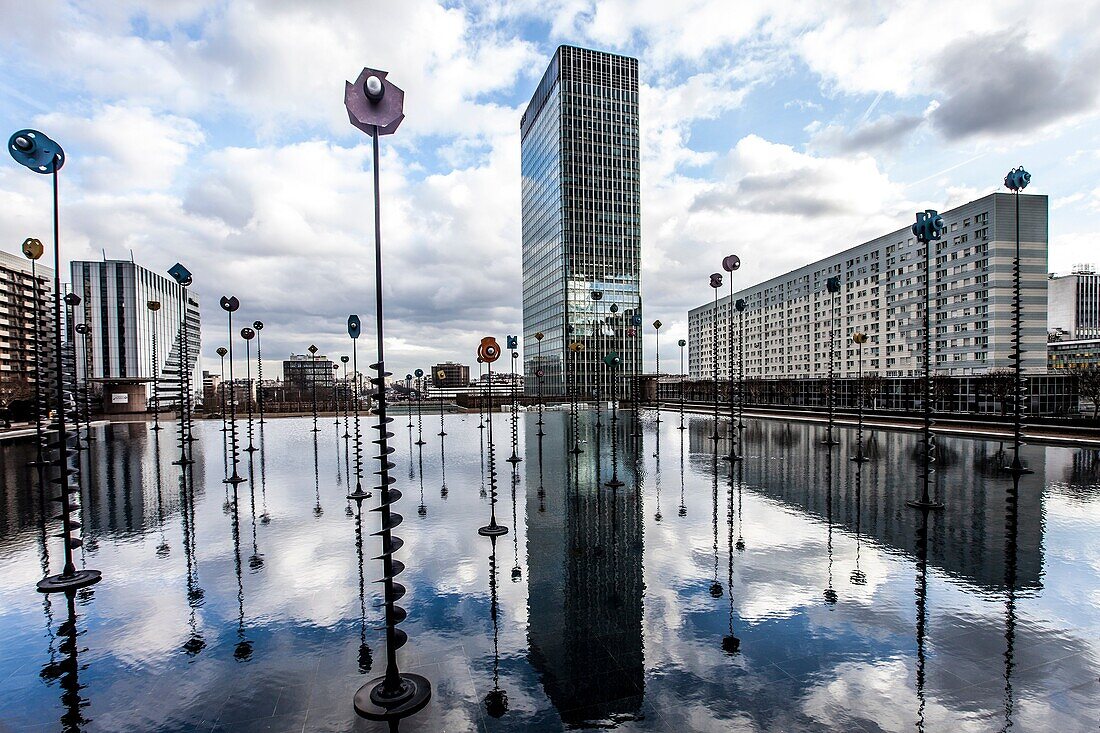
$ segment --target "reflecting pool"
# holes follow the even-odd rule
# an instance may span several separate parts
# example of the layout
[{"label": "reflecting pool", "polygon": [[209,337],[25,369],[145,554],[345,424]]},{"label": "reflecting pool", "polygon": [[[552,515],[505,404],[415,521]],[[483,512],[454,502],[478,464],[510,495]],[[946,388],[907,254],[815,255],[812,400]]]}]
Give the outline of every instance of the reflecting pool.
[{"label": "reflecting pool", "polygon": [[[631,438],[629,420],[596,430],[593,415],[582,415],[583,453],[571,456],[567,414],[549,411],[541,440],[534,412],[518,416],[519,464],[512,464],[508,415],[494,416],[499,521],[511,531],[494,541],[477,533],[490,514],[486,435],[476,415],[446,415],[444,444],[425,415],[423,448],[402,415],[394,423],[399,502],[409,643],[399,653],[401,667],[433,681],[433,701],[399,727],[408,731],[608,729],[697,731],[1097,731],[1100,710],[1100,451],[1032,444],[1023,455],[1034,472],[1015,481],[1004,469],[1008,443],[941,437],[936,491],[948,509],[927,514],[904,505],[919,492],[917,435],[882,431],[869,434],[867,464],[852,463],[855,434],[841,429],[841,446],[823,448],[824,426],[747,419],[741,463],[727,464],[725,442],[715,452],[710,418],[690,415],[682,432],[675,412],[645,415],[641,438]],[[104,580],[71,599],[34,592],[47,568],[60,569],[56,521],[45,524],[26,444],[0,447],[0,635],[0,731],[366,731],[386,728],[355,716],[353,692],[385,668],[376,512],[357,513],[344,496],[354,484],[353,456],[330,417],[316,434],[307,419],[269,419],[256,440],[263,449],[240,459],[245,482],[234,491],[223,482],[227,466],[220,421],[197,422],[191,480],[182,483],[172,431],[119,423],[99,431],[83,458],[80,564],[103,570]]]}]

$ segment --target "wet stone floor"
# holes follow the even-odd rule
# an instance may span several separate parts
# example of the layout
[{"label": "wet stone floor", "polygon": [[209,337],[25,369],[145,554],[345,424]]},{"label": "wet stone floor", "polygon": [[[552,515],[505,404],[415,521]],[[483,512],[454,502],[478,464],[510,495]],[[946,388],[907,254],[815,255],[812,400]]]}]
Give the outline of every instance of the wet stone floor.
[{"label": "wet stone floor", "polygon": [[[567,413],[547,412],[541,439],[534,412],[518,416],[515,465],[508,414],[494,415],[496,517],[510,532],[492,541],[476,531],[489,521],[492,488],[486,439],[477,415],[447,415],[442,442],[436,416],[424,416],[423,447],[403,414],[393,424],[403,574],[409,643],[398,652],[399,667],[432,680],[432,702],[399,725],[405,731],[538,731],[606,729],[653,731],[1097,731],[1100,721],[1100,451],[1068,447],[1027,445],[1023,456],[1034,472],[1015,481],[1003,469],[1010,446],[992,441],[941,438],[935,491],[947,509],[922,513],[904,504],[919,494],[917,440],[912,433],[877,431],[868,435],[869,463],[853,463],[855,432],[840,430],[841,446],[824,448],[822,425],[748,419],[741,433],[743,461],[727,463],[728,443],[711,441],[712,420],[690,415],[681,431],[676,411],[649,412],[636,438],[629,418],[596,429],[592,412],[580,416],[580,454],[572,455]],[[104,581],[70,597],[35,593],[35,582],[60,568],[59,522],[45,521],[29,444],[0,446],[0,731],[372,731],[386,727],[355,716],[354,691],[385,668],[377,512],[357,513],[344,497],[354,480],[354,457],[334,420],[269,419],[255,435],[258,452],[242,453],[236,492],[224,483],[227,462],[220,421],[196,422],[193,467],[181,480],[173,431],[123,423],[97,430],[82,458],[79,567],[101,569]]]}]

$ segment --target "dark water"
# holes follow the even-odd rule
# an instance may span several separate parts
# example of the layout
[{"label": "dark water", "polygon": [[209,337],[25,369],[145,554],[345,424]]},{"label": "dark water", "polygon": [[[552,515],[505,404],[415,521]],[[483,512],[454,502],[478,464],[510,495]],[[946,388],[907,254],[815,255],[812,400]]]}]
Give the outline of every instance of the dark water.
[{"label": "dark water", "polygon": [[[871,436],[870,464],[850,463],[851,433],[831,453],[819,446],[823,427],[751,420],[745,432],[745,461],[734,468],[715,460],[709,419],[693,416],[682,433],[673,412],[657,428],[650,413],[637,450],[622,424],[615,465],[607,427],[598,442],[591,426],[579,460],[567,454],[564,413],[552,413],[540,444],[532,414],[520,419],[521,463],[512,471],[507,416],[496,416],[501,522],[513,530],[494,543],[476,533],[489,516],[478,416],[448,415],[444,475],[436,419],[425,420],[425,447],[417,449],[401,415],[395,423],[405,573],[408,644],[400,653],[401,666],[433,680],[433,701],[400,729],[430,731],[595,729],[703,731],[1097,731],[1100,721],[1100,452],[1029,445],[1024,456],[1035,472],[1012,484],[999,442],[943,438],[939,493],[949,508],[927,516],[903,505],[918,492],[914,436],[884,431]],[[144,425],[116,425],[101,432],[84,461],[82,564],[104,571],[104,582],[77,595],[70,609],[64,595],[42,597],[33,590],[46,568],[60,569],[58,540],[45,536],[25,445],[0,447],[3,487],[0,520],[0,731],[335,731],[384,729],[354,716],[353,691],[385,668],[380,601],[377,513],[364,512],[362,532],[346,501],[350,463],[330,419],[315,440],[308,419],[281,419],[264,426],[263,451],[241,465],[248,482],[228,493],[219,422],[198,423],[193,486],[182,492],[172,432],[164,430],[158,443]],[[600,485],[615,473],[626,485],[616,490]]]}]

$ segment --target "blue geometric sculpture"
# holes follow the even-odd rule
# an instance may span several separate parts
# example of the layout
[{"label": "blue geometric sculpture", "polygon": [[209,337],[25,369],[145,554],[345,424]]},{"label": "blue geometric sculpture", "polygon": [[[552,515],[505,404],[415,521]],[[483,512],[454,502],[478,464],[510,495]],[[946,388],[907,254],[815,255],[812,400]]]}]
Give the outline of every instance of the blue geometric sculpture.
[{"label": "blue geometric sculpture", "polygon": [[20,164],[37,173],[44,174],[54,173],[63,167],[65,160],[65,155],[61,146],[43,133],[30,129],[24,129],[16,132],[9,139],[9,150],[13,158]]}]

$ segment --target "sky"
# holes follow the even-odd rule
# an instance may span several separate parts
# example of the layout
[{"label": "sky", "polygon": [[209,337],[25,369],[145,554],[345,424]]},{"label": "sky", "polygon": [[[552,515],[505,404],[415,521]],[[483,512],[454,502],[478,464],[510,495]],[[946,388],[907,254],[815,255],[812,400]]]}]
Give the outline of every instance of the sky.
[{"label": "sky", "polygon": [[[98,2],[0,0],[0,115],[9,131],[34,126],[64,145],[68,158],[61,180],[62,259],[130,259],[161,273],[179,260],[192,270],[203,311],[203,367],[214,370],[227,332],[219,297],[234,294],[242,303],[236,321],[264,320],[264,360],[276,361],[315,344],[330,356],[348,353],[347,314],[361,315],[365,337],[373,335],[373,220],[369,138],[348,124],[342,89],[365,66],[384,69],[405,93],[405,120],[396,134],[383,139],[381,164],[387,365],[396,376],[446,359],[473,365],[479,338],[521,332],[520,117],[556,46],[572,44],[636,56],[641,80],[642,289],[648,320],[660,318],[662,369],[675,371],[687,310],[709,299],[708,277],[727,253],[741,256],[737,286],[747,286],[906,225],[923,208],[945,209],[1000,189],[1006,172],[1021,163],[1034,175],[1028,192],[1050,196],[1050,271],[1100,259],[1100,2],[998,0],[878,2],[646,0],[363,1],[321,0]],[[27,235],[50,241],[50,182],[9,161],[0,166],[0,248],[14,253]],[[652,369],[654,334],[646,328],[645,355]]]}]

